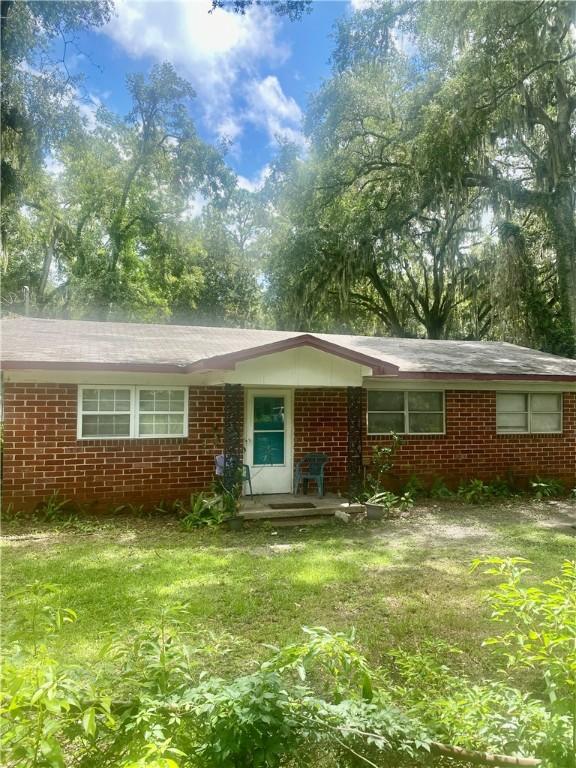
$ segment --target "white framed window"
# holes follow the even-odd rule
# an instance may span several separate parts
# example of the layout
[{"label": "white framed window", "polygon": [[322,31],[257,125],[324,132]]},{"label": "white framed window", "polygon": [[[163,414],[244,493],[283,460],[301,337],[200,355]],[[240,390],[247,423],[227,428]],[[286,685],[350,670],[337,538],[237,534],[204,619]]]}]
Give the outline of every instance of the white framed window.
[{"label": "white framed window", "polygon": [[163,389],[137,388],[138,428],[139,437],[154,436],[184,436],[186,429],[186,393],[184,389]]},{"label": "white framed window", "polygon": [[173,437],[185,437],[188,433],[188,387],[160,387],[140,386],[88,385],[78,387],[77,439]]},{"label": "white framed window", "polygon": [[406,391],[368,390],[367,429],[369,435],[387,434],[393,432],[400,434],[444,434],[445,427],[444,393],[440,391]]},{"label": "white framed window", "polygon": [[79,387],[78,420],[78,438],[117,437],[131,437],[132,407],[132,389],[128,387],[107,387]]},{"label": "white framed window", "polygon": [[562,433],[562,393],[496,393],[496,431],[501,434],[512,433]]}]

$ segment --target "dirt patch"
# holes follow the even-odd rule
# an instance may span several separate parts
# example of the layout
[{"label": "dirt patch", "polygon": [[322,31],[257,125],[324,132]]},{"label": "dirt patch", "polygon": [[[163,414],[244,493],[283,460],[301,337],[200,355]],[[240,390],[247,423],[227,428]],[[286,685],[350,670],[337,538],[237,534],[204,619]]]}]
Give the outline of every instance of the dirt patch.
[{"label": "dirt patch", "polygon": [[[376,522],[355,520],[353,525],[345,525],[330,518],[300,518],[286,521],[278,520],[266,524],[272,529],[265,532],[260,522],[248,524],[242,534],[226,534],[226,543],[220,541],[218,546],[260,555],[275,553],[270,545],[255,542],[253,537],[270,536],[273,530],[288,527],[294,529],[294,535],[310,530],[312,526],[322,526],[330,536],[337,534],[344,538],[355,539],[359,537],[396,542],[426,549],[442,548],[457,542],[481,543],[483,548],[506,526],[537,527],[576,536],[576,499],[548,500],[541,501],[516,499],[488,505],[468,505],[458,501],[434,502],[428,500],[420,502],[412,509],[401,513],[397,518]],[[81,520],[76,527],[63,529],[56,524],[49,525],[31,521],[21,520],[3,525],[2,545],[10,548],[29,547],[43,550],[78,539],[91,539],[129,546],[137,542],[142,544],[167,534],[173,540],[176,533],[181,532],[179,540],[193,547],[211,545],[204,531],[182,533],[176,520],[168,517],[147,519],[130,516],[103,519],[95,516]]]}]

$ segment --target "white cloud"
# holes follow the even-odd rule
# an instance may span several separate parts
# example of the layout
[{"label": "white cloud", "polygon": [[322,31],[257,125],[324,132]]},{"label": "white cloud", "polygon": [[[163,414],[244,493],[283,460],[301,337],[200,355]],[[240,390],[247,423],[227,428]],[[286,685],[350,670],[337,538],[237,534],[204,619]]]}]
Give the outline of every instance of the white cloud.
[{"label": "white cloud", "polygon": [[226,115],[216,126],[215,130],[218,136],[223,139],[234,143],[242,133],[243,129],[241,121],[238,117],[230,115]]},{"label": "white cloud", "polygon": [[240,137],[246,116],[243,107],[237,103],[238,94],[242,92],[242,84],[257,77],[258,64],[284,62],[289,54],[288,48],[277,40],[279,19],[263,7],[253,6],[244,16],[222,9],[210,14],[211,0],[173,0],[168,2],[137,0],[117,0],[115,17],[103,30],[131,56],[137,58],[148,56],[159,62],[168,61],[174,65],[180,75],[190,80],[198,95],[198,104],[203,111],[206,123],[215,136],[226,138],[233,142]]},{"label": "white cloud", "polygon": [[237,182],[239,188],[246,190],[250,192],[255,192],[261,190],[266,180],[270,173],[270,166],[267,164],[256,174],[251,179],[244,176],[238,175]]},{"label": "white cloud", "polygon": [[247,119],[257,126],[264,127],[272,143],[279,138],[301,145],[305,143],[304,137],[301,131],[302,111],[294,99],[285,95],[279,81],[276,76],[268,76],[259,81],[255,80],[248,84],[246,91],[246,95],[248,106]]},{"label": "white cloud", "polygon": [[403,31],[396,26],[391,29],[391,37],[395,47],[399,52],[410,58],[414,58],[419,54],[419,50],[415,36],[404,31]]},{"label": "white cloud", "polygon": [[363,10],[369,7],[374,4],[375,0],[350,0],[351,5],[354,11],[358,11]]},{"label": "white cloud", "polygon": [[102,103],[101,99],[93,93],[89,93],[86,99],[81,99],[77,91],[76,93],[76,101],[80,115],[88,131],[93,132],[96,127],[96,114]]},{"label": "white cloud", "polygon": [[[391,37],[396,49],[405,55],[409,58],[415,57],[419,52],[414,36],[400,30],[397,25],[391,28]],[[353,11],[363,11],[377,4],[380,0],[350,0],[350,4]]]},{"label": "white cloud", "polygon": [[60,160],[51,153],[45,157],[44,162],[44,167],[47,173],[54,178],[58,178],[64,171],[64,166]]},{"label": "white cloud", "polygon": [[207,202],[207,200],[201,193],[197,192],[189,199],[187,207],[183,213],[182,218],[186,220],[194,219],[200,216]]}]

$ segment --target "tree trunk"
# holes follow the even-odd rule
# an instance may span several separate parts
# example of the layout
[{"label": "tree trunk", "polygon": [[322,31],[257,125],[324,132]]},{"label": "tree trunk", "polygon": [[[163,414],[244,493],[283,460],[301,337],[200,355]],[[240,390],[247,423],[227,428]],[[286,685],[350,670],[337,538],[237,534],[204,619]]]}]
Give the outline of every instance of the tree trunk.
[{"label": "tree trunk", "polygon": [[576,343],[576,225],[574,209],[574,197],[571,185],[568,181],[562,180],[557,186],[551,206],[547,207],[545,212],[550,228],[556,254],[561,310],[566,326],[571,328],[574,342]]}]

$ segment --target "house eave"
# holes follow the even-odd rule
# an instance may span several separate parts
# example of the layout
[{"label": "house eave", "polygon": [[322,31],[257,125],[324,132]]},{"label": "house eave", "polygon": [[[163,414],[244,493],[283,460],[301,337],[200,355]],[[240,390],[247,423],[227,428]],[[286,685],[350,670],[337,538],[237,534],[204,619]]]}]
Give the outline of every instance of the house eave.
[{"label": "house eave", "polygon": [[146,363],[118,363],[78,361],[74,362],[58,361],[2,361],[0,368],[5,371],[14,370],[82,371],[102,371],[136,373],[169,373],[184,374],[188,373],[188,365],[161,363],[156,364]]},{"label": "house eave", "polygon": [[572,374],[552,374],[518,373],[454,372],[442,372],[404,371],[400,370],[397,375],[398,379],[407,380],[480,381],[557,381],[576,382],[576,376]]},{"label": "house eave", "polygon": [[[209,374],[213,372],[234,371],[237,363],[283,350],[274,349],[260,355],[246,356],[241,360],[224,360],[228,355],[222,357],[222,359],[212,358],[192,364],[146,363],[132,363],[126,362],[118,363],[78,361],[74,362],[58,361],[1,361],[0,369],[7,372],[14,371],[95,372],[168,374],[182,376],[194,374]],[[403,381],[424,382],[428,381],[457,382],[554,382],[563,382],[576,384],[576,376],[572,374],[558,374],[462,372],[446,372],[436,371],[432,372],[396,370],[391,372],[387,366],[368,365],[356,358],[352,361],[370,368],[372,373],[364,379],[373,382],[380,381]]]}]

